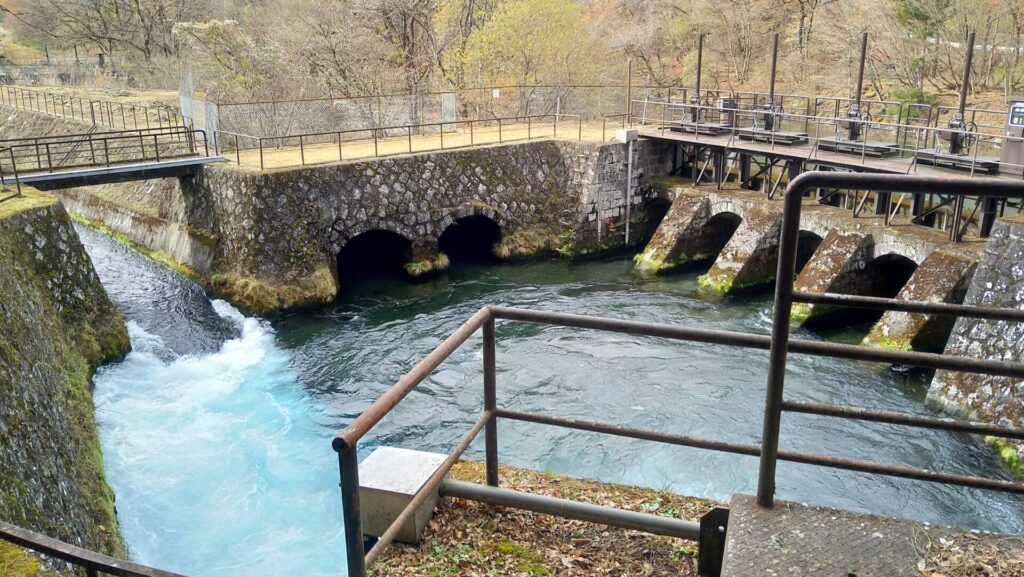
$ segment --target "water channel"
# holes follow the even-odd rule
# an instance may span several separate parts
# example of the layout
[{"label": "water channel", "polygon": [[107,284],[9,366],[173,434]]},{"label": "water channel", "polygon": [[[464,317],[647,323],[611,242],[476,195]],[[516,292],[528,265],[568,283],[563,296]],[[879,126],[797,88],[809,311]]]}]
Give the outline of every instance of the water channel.
[{"label": "water channel", "polygon": [[[447,273],[420,284],[387,278],[368,280],[348,288],[336,304],[262,320],[245,316],[223,301],[210,301],[194,283],[93,230],[78,228],[106,289],[127,314],[134,352],[97,373],[95,397],[108,480],[115,490],[122,531],[134,560],[194,576],[292,575],[335,576],[344,574],[336,457],[329,446],[332,436],[476,310],[487,303],[768,334],[770,294],[756,294],[712,304],[695,297],[697,272],[656,279],[637,278],[627,255],[580,263],[546,262],[512,265],[455,264]],[[749,443],[759,440],[767,365],[767,352],[534,325],[498,324],[498,404],[514,408]],[[546,471],[725,500],[733,493],[755,491],[757,459],[600,436],[535,425],[502,423],[499,428],[501,462]],[[1024,533],[1024,497],[783,463],[779,464],[779,498],[989,530]],[[786,415],[782,435],[782,447],[948,471],[1009,478],[989,448],[967,436],[810,416]],[[364,457],[379,443],[447,453],[477,416],[482,401],[480,336],[463,347],[385,420],[359,449]],[[791,355],[787,384],[788,398],[925,414],[926,375],[863,363]],[[800,331],[797,337],[856,342],[868,328],[855,322],[823,334]],[[482,438],[468,456],[482,458]]]}]

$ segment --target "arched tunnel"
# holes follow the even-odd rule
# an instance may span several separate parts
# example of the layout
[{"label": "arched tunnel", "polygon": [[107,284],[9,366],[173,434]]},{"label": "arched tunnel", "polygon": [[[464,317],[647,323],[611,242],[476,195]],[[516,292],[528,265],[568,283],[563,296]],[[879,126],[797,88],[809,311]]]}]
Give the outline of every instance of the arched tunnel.
[{"label": "arched tunnel", "polygon": [[502,231],[500,226],[492,219],[482,215],[471,215],[458,219],[444,230],[438,240],[438,248],[440,252],[444,253],[453,261],[489,262],[495,260],[493,253],[493,247],[502,239]]},{"label": "arched tunnel", "polygon": [[[888,298],[895,298],[917,269],[917,263],[908,257],[894,253],[888,253],[873,258],[856,276],[850,292],[855,295]],[[814,329],[829,328],[837,323],[852,324],[875,324],[881,317],[884,312],[880,310],[853,308],[843,308],[813,317],[806,322],[805,326]]]},{"label": "arched tunnel", "polygon": [[362,278],[388,276],[403,276],[403,268],[409,257],[411,250],[411,241],[394,232],[379,229],[375,229],[356,235],[346,243],[337,256],[337,270],[339,282],[343,284]]}]

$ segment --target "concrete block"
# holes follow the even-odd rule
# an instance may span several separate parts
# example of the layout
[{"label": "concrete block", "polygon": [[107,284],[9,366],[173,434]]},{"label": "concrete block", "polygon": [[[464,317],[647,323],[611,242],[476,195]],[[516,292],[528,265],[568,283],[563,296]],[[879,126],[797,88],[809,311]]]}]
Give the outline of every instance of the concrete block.
[{"label": "concrete block", "polygon": [[629,128],[620,128],[616,130],[616,139],[621,142],[626,142],[638,139],[638,133],[637,129]]},{"label": "concrete block", "polygon": [[[392,447],[379,447],[359,464],[360,488],[360,507],[364,534],[378,537],[383,534],[426,482],[439,468],[447,456],[439,454]],[[396,538],[400,542],[418,545],[424,528],[429,520],[438,499],[438,490],[436,489],[416,511],[412,518],[403,525]]]}]

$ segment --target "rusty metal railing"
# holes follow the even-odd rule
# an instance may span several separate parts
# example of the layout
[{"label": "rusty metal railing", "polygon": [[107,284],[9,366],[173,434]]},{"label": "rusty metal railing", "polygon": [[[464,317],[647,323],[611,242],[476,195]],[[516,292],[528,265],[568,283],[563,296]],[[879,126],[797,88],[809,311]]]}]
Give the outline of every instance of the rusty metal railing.
[{"label": "rusty metal railing", "polygon": [[191,119],[181,114],[168,109],[95,99],[84,98],[71,95],[24,88],[15,86],[0,87],[0,104],[15,108],[79,121],[95,125],[103,125],[118,129],[145,129],[165,127],[171,128],[175,127],[182,128],[192,126]]},{"label": "rusty metal railing", "polygon": [[[559,138],[559,125],[563,125],[562,136],[566,136],[565,126],[567,119],[569,126],[568,137],[583,140],[583,117],[567,114],[545,114],[525,116],[448,121],[272,136],[256,136],[226,131],[214,131],[214,142],[217,153],[233,152],[237,166],[242,164],[241,151],[259,149],[259,169],[264,170],[267,166],[266,156],[268,151],[297,148],[300,157],[297,165],[316,164],[307,161],[307,147],[316,146],[322,149],[325,144],[336,145],[336,155],[318,162],[337,162],[359,158],[371,158],[440,150],[451,150],[487,144],[497,144],[541,138]],[[343,145],[361,141],[372,143],[373,153],[344,156]],[[386,153],[380,150],[381,143],[392,143],[401,140],[405,145],[402,149]],[[436,136],[438,144],[415,142],[425,136]],[[470,139],[468,143],[452,144],[452,140],[459,136]],[[509,126],[519,130],[520,135],[508,135]],[[458,126],[468,127],[468,132],[458,133]],[[449,140],[447,147],[445,142],[446,134]],[[481,132],[480,127],[491,130]],[[521,134],[525,127],[525,135]]]},{"label": "rusty metal railing", "polygon": [[[441,486],[443,478],[482,430],[485,435],[486,485],[499,486],[497,420],[501,418],[756,457],[760,459],[757,502],[768,508],[774,504],[776,467],[779,460],[954,485],[1024,494],[1024,483],[780,449],[779,440],[782,412],[790,411],[1024,440],[1024,429],[961,420],[784,400],[783,387],[788,353],[1024,378],[1024,363],[906,351],[893,351],[854,345],[789,338],[792,302],[805,302],[1024,322],[1024,311],[939,303],[914,302],[847,295],[793,293],[802,194],[815,187],[916,192],[926,190],[960,195],[995,194],[1024,199],[1024,182],[941,178],[898,175],[811,172],[791,181],[786,192],[775,300],[772,334],[767,335],[490,306],[479,310],[334,438],[332,445],[338,455],[349,576],[360,577],[394,539],[400,529],[433,490]],[[730,442],[645,429],[521,411],[496,405],[496,320],[535,323],[770,351],[768,382],[761,445]],[[368,552],[364,550],[359,501],[358,442],[446,359],[479,330],[483,337],[483,406],[480,415],[439,468]]]},{"label": "rusty metal railing", "polygon": [[74,566],[84,568],[86,577],[97,577],[101,575],[109,575],[121,577],[183,577],[178,574],[115,558],[72,545],[8,523],[0,521],[0,541],[6,541],[29,550],[67,562]]},{"label": "rusty metal railing", "polygon": [[7,156],[0,154],[0,182],[6,183],[7,175],[13,175],[14,182],[18,185],[18,176],[30,173],[50,173],[58,171],[104,167],[145,162],[159,162],[168,160],[204,156],[210,156],[205,131],[181,127],[162,127],[158,128],[99,132],[92,132],[83,134],[0,140],[0,150],[7,149]]}]

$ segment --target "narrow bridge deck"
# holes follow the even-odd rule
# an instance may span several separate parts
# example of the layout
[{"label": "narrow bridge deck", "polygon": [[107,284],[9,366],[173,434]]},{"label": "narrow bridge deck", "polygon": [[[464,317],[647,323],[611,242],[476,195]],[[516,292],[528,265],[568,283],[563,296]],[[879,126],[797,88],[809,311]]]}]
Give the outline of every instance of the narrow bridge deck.
[{"label": "narrow bridge deck", "polygon": [[43,190],[49,190],[83,186],[159,178],[194,175],[202,165],[226,161],[224,157],[210,156],[199,157],[118,165],[65,171],[43,172],[19,174],[19,182]]},{"label": "narrow bridge deck", "polygon": [[[899,174],[913,174],[921,176],[947,177],[955,175],[965,176],[970,171],[959,171],[946,168],[940,168],[920,163],[911,163],[911,159],[873,156],[868,151],[864,156],[826,151],[814,146],[812,137],[810,144],[791,145],[766,143],[744,140],[726,135],[715,136],[676,131],[658,128],[643,128],[638,131],[640,136],[650,139],[675,142],[726,150],[829,166],[854,171],[863,171]],[[1005,176],[987,175],[979,166],[975,176],[1010,178]],[[979,157],[979,164],[983,160]]]},{"label": "narrow bridge deck", "polygon": [[[941,558],[939,547],[957,547],[959,540],[989,551],[1003,558],[1024,556],[1024,537],[961,530],[847,511],[778,501],[772,509],[758,507],[753,496],[733,495],[721,577],[812,577],[892,577],[942,574],[941,568],[934,565],[931,557]],[[977,561],[964,554],[963,563]]]}]

